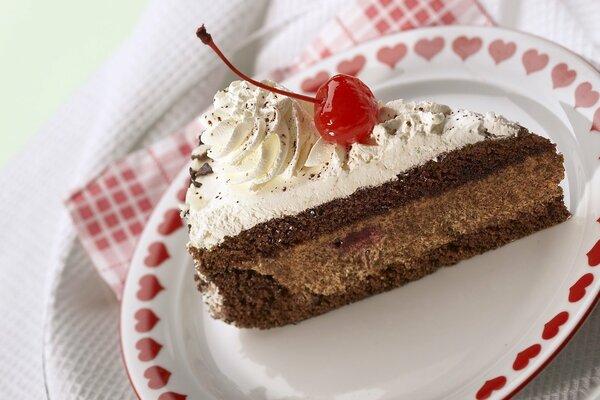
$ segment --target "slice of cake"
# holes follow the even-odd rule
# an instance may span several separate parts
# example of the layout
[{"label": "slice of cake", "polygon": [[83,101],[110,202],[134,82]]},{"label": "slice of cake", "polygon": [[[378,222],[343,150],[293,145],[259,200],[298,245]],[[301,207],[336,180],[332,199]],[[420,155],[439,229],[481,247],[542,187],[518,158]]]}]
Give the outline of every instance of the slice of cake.
[{"label": "slice of cake", "polygon": [[192,183],[188,191],[184,214],[189,224],[189,250],[195,262],[197,284],[212,316],[240,327],[268,328],[293,323],[402,285],[453,264],[566,220],[569,216],[559,184],[564,176],[563,159],[551,142],[495,114],[482,115],[429,102],[409,103],[398,100],[379,105],[374,127],[360,142],[336,144],[318,130],[313,120],[313,105],[237,80],[214,97],[214,110],[202,116],[207,128],[193,154],[191,171]]},{"label": "slice of cake", "polygon": [[336,74],[321,86],[314,97],[290,92],[272,82],[259,82],[244,75],[226,59],[203,26],[196,33],[243,81],[236,81],[214,97],[214,110],[202,116],[207,128],[192,156],[191,181],[183,214],[187,218],[190,237],[188,248],[194,259],[197,284],[212,316],[240,327],[270,328],[296,322],[399,286],[445,267],[568,219],[560,183],[564,176],[563,159],[551,142],[495,114],[483,115],[428,102],[410,104],[399,100],[380,105],[368,87],[356,77]]}]

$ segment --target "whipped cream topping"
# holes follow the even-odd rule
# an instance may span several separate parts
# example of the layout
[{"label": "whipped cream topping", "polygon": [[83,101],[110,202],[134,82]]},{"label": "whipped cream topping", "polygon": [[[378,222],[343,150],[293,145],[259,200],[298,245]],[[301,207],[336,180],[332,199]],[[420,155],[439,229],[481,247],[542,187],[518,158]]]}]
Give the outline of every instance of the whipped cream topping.
[{"label": "whipped cream topping", "polygon": [[[495,140],[516,135],[519,129],[518,125],[492,113],[484,115],[464,110],[453,111],[447,106],[430,102],[412,103],[396,100],[381,106],[378,122],[367,143],[352,145],[349,151],[318,138],[308,106],[295,100],[271,94],[246,83],[234,82],[228,89],[215,95],[215,111],[202,117],[209,127],[201,137],[204,143],[195,150],[195,158],[191,167],[193,175],[205,165],[198,156],[205,153],[214,173],[198,175],[188,190],[185,210],[190,228],[190,246],[209,249],[219,244],[228,236],[233,236],[260,223],[289,215],[294,215],[337,198],[346,197],[361,188],[380,185],[396,178],[400,174],[446,153],[483,140]],[[262,138],[255,144],[255,134]],[[267,120],[276,122],[266,127]],[[266,122],[263,130],[260,120]],[[219,126],[229,120],[226,126]]]},{"label": "whipped cream topping", "polygon": [[[214,110],[201,117],[207,128],[201,136],[201,141],[208,146],[208,156],[216,162],[215,172],[232,184],[247,184],[248,190],[255,191],[278,176],[286,181],[295,176],[303,166],[310,150],[319,137],[312,120],[309,104],[259,88],[244,81],[233,81],[228,88],[217,93],[214,98]],[[275,82],[265,81],[269,86],[277,86]]]}]

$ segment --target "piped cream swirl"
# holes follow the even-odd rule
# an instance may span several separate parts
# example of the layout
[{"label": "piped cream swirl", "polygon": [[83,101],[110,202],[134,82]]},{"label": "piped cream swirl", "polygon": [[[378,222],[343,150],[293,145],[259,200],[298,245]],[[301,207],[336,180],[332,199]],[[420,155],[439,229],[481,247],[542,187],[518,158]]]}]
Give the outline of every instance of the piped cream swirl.
[{"label": "piped cream swirl", "polygon": [[[215,173],[220,174],[232,184],[247,184],[250,190],[255,191],[278,176],[286,181],[295,176],[302,169],[310,151],[319,136],[312,121],[312,105],[265,90],[243,81],[233,81],[226,90],[217,92],[214,98],[214,110],[203,115],[202,120],[207,128],[200,138],[208,148],[208,156],[216,162]],[[275,82],[265,81],[266,85],[277,86]]]}]

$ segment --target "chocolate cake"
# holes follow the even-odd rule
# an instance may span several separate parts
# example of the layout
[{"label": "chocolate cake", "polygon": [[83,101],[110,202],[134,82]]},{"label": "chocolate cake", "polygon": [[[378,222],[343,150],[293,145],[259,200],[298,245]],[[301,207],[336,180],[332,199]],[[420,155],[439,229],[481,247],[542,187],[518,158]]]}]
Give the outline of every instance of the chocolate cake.
[{"label": "chocolate cake", "polygon": [[207,128],[193,154],[190,170],[192,179],[183,213],[187,219],[190,233],[188,248],[194,259],[197,285],[212,316],[243,328],[268,328],[294,323],[424,277],[441,267],[448,266],[569,219],[560,183],[564,177],[563,159],[553,143],[492,112],[484,115],[429,102],[411,103],[398,100],[380,105],[378,119],[367,141],[344,146],[323,139],[314,126],[310,104],[262,89],[246,82],[236,81],[215,96],[214,110],[201,117]]}]

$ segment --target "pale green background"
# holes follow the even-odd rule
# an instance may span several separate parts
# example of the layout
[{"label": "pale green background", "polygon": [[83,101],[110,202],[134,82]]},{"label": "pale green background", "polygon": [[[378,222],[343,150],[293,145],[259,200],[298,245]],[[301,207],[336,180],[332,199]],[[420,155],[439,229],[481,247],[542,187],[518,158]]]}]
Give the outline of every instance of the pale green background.
[{"label": "pale green background", "polygon": [[148,0],[104,0],[100,1],[74,0],[0,0],[0,168],[4,165],[39,127],[49,118],[68,97],[111,53],[126,36],[130,33]]}]

